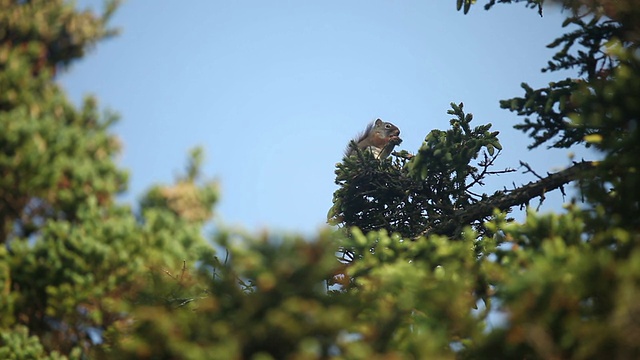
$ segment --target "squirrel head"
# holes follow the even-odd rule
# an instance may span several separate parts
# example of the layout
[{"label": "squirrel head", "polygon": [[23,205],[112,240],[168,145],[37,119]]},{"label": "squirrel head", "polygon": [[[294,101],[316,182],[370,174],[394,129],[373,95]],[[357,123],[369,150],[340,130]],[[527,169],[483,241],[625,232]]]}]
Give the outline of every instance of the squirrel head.
[{"label": "squirrel head", "polygon": [[399,138],[400,132],[399,128],[393,124],[389,122],[385,122],[380,119],[376,119],[376,120],[368,135],[369,135],[370,145],[374,146],[378,148],[382,149],[388,145],[394,146],[399,144],[403,141]]}]

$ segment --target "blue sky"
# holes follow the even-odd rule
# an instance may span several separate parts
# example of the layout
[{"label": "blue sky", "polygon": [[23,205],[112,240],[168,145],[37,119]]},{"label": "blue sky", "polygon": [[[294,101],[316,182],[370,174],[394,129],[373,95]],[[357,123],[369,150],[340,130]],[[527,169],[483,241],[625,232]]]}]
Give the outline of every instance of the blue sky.
[{"label": "blue sky", "polygon": [[[217,221],[255,231],[263,228],[310,233],[324,224],[335,187],[333,170],[350,138],[377,117],[394,123],[401,129],[402,149],[415,153],[430,129],[447,129],[449,102],[463,102],[477,124],[489,122],[499,131],[504,150],[498,166],[518,167],[519,160],[528,161],[538,172],[556,171],[570,164],[569,150],[526,149],[529,138],[511,127],[520,120],[512,113],[499,108],[498,100],[522,95],[521,81],[538,88],[562,76],[539,72],[554,52],[544,46],[561,34],[562,14],[556,9],[547,9],[544,18],[521,5],[501,5],[488,12],[478,5],[466,15],[456,11],[454,0],[426,1],[422,0],[292,1],[127,1],[119,8],[111,24],[122,29],[122,35],[99,44],[86,58],[75,64],[59,79],[76,103],[86,94],[96,94],[102,106],[118,112],[122,119],[114,129],[125,145],[118,164],[130,171],[130,189],[122,200],[133,204],[150,185],[171,182],[185,167],[188,149],[201,144],[206,151],[205,176],[220,180],[223,195],[217,210]],[[500,176],[486,184],[485,192],[533,180],[530,174]],[[543,209],[560,210],[562,199],[558,194],[549,196]],[[79,1],[81,8],[95,2]]]}]

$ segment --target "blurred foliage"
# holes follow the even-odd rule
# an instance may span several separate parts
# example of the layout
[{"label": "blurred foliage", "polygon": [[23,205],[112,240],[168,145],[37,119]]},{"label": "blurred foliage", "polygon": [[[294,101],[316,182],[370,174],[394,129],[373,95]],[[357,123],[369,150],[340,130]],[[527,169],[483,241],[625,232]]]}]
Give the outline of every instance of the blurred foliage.
[{"label": "blurred foliage", "polygon": [[[639,70],[637,21],[640,11],[633,1],[564,1],[570,30],[549,46],[560,49],[544,71],[579,70],[576,78],[564,79],[537,90],[524,85],[525,95],[500,103],[526,119],[517,127],[532,136],[532,147],[547,144],[557,147],[591,146],[603,154],[598,166],[579,168],[582,205],[568,204],[562,213],[538,214],[531,210],[523,224],[507,219],[508,208],[462,216],[509,192],[481,193],[485,178],[499,171],[491,168],[502,147],[490,124],[471,126],[472,117],[460,104],[452,104],[450,130],[431,130],[415,156],[403,150],[393,159],[376,160],[367,152],[357,152],[338,165],[336,173],[339,186],[328,218],[341,227],[309,237],[236,232],[217,224],[209,242],[201,235],[212,220],[219,193],[216,182],[202,178],[203,151],[196,147],[189,156],[186,169],[173,184],[157,184],[142,196],[138,212],[113,201],[116,195],[126,189],[127,175],[114,163],[121,146],[110,130],[117,116],[100,110],[96,100],[89,97],[79,106],[72,105],[55,81],[56,74],[80,58],[98,41],[114,33],[106,24],[117,3],[106,1],[105,13],[80,12],[67,1],[0,1],[0,219],[0,358],[7,359],[433,359],[561,359],[640,358],[640,277],[638,169]],[[457,6],[467,12],[475,1],[462,1]],[[527,6],[541,11],[542,1],[528,1]]]},{"label": "blurred foliage", "polygon": [[178,180],[176,184],[169,186],[156,186],[152,187],[141,201],[141,206],[143,213],[153,209],[164,209],[169,210],[176,216],[190,222],[203,223],[211,219],[213,215],[212,208],[218,199],[218,189],[217,182],[211,181],[204,184],[200,184],[196,181],[200,176],[199,172],[203,158],[203,153],[201,148],[196,148],[192,150],[186,176]]},{"label": "blurred foliage", "polygon": [[12,329],[4,329],[0,330],[0,358],[10,360],[32,359],[45,360],[54,360],[70,358],[71,359],[79,359],[80,355],[78,351],[73,351],[68,358],[55,351],[48,354],[36,336],[29,336],[27,327],[21,326],[17,326]]},{"label": "blurred foliage", "polygon": [[73,6],[62,1],[20,1],[2,0],[0,16],[0,126],[3,130],[0,137],[0,242],[5,243],[13,237],[28,237],[48,219],[72,219],[77,213],[79,205],[94,197],[102,204],[107,205],[112,201],[113,195],[126,189],[127,174],[115,166],[111,159],[121,149],[118,139],[105,131],[118,118],[112,113],[99,114],[95,98],[88,97],[78,110],[69,100],[53,79],[57,71],[83,56],[85,49],[111,33],[104,25],[114,5],[107,6],[107,13],[101,18],[87,12],[78,13]]}]

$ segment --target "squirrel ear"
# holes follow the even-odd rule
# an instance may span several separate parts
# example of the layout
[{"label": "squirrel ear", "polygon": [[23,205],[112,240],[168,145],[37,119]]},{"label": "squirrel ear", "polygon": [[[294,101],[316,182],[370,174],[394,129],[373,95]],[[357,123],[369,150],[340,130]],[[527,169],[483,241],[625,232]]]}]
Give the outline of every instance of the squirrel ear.
[{"label": "squirrel ear", "polygon": [[377,126],[381,125],[383,121],[382,120],[378,118],[377,120],[376,118],[375,125],[376,126]]}]

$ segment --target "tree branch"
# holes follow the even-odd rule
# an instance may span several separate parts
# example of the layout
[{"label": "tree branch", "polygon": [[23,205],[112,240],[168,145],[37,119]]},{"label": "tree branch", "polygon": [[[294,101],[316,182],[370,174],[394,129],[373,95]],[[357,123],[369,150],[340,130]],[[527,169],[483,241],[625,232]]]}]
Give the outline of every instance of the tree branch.
[{"label": "tree branch", "polygon": [[596,163],[589,161],[582,161],[566,169],[543,178],[535,182],[531,182],[508,193],[498,193],[467,208],[456,212],[450,219],[423,231],[420,236],[432,234],[441,234],[446,235],[451,233],[462,224],[469,224],[476,220],[480,220],[492,214],[494,209],[505,210],[517,205],[525,204],[530,200],[538,196],[542,196],[547,192],[555,190],[570,182],[579,178],[585,171],[594,167]]}]

